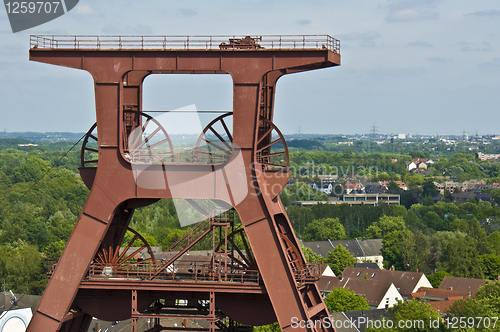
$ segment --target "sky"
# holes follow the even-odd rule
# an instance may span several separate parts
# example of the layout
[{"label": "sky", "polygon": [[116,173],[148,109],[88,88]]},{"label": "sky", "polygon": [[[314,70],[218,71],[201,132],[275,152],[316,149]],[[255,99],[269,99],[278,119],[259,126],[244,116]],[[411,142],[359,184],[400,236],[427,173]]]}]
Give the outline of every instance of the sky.
[{"label": "sky", "polygon": [[[274,122],[283,133],[347,134],[370,133],[374,126],[379,134],[390,134],[461,135],[464,131],[470,134],[500,134],[500,1],[496,0],[363,0],[268,0],[264,1],[220,0],[203,1],[139,0],[81,0],[73,10],[52,21],[31,29],[13,34],[5,10],[0,7],[0,130],[9,132],[24,131],[48,132],[53,131],[86,132],[95,121],[95,103],[92,77],[87,72],[29,61],[29,35],[236,35],[327,34],[340,40],[342,66],[283,76],[277,84]],[[198,110],[228,110],[232,109],[231,80],[227,75],[198,75],[194,76],[154,75],[146,79],[144,87],[144,110],[168,110],[194,104]]]}]

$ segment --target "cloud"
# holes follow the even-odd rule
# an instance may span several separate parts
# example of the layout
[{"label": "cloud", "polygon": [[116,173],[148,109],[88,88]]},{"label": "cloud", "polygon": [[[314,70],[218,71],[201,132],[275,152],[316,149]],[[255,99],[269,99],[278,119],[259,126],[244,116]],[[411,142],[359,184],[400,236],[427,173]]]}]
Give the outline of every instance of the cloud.
[{"label": "cloud", "polygon": [[434,47],[431,43],[423,41],[415,41],[407,44],[408,46],[413,47],[433,48]]},{"label": "cloud", "polygon": [[446,58],[442,57],[431,57],[426,59],[427,61],[432,63],[441,64],[450,62],[450,60]]},{"label": "cloud", "polygon": [[102,32],[108,34],[134,35],[154,35],[152,28],[150,26],[141,24],[132,26],[133,25],[125,25],[119,23],[111,25],[106,25],[102,28]]},{"label": "cloud", "polygon": [[428,11],[420,11],[413,9],[404,9],[390,12],[388,16],[384,19],[388,22],[404,22],[424,20],[433,20],[439,18],[439,14]]},{"label": "cloud", "polygon": [[403,67],[401,68],[379,68],[368,70],[367,72],[372,78],[376,78],[378,81],[382,78],[395,79],[399,79],[403,77],[406,78],[411,78],[419,76],[426,73],[425,69],[421,67]]},{"label": "cloud", "polygon": [[498,70],[500,70],[500,58],[498,57],[494,58],[491,61],[482,63],[477,66],[477,68],[485,71]]},{"label": "cloud", "polygon": [[410,9],[426,7],[434,7],[434,6],[437,2],[437,0],[421,0],[417,1],[413,0],[402,0],[400,1],[390,1],[387,6],[391,11],[395,11],[407,9]]},{"label": "cloud", "polygon": [[380,35],[379,33],[375,31],[367,31],[369,32],[364,32],[362,33],[358,32],[354,32],[347,34],[343,35],[339,35],[338,38],[339,39],[343,41],[356,41],[359,43],[359,47],[375,47],[376,45],[375,39],[380,38]]},{"label": "cloud", "polygon": [[490,52],[494,50],[488,42],[482,42],[482,43],[478,45],[477,43],[472,42],[461,42],[460,45],[462,45],[461,49],[459,49],[463,52]]},{"label": "cloud", "polygon": [[378,38],[380,38],[380,34],[378,32],[374,31],[367,31],[369,32],[364,32],[362,33],[358,32],[354,32],[347,34],[341,35],[340,34],[339,39],[348,40],[372,40]]},{"label": "cloud", "polygon": [[301,19],[294,21],[294,23],[305,26],[306,25],[310,25],[308,24],[312,23],[312,21],[308,19]]},{"label": "cloud", "polygon": [[465,14],[464,16],[474,16],[483,17],[500,18],[500,11],[498,10],[481,10],[483,11],[478,11],[470,13]]},{"label": "cloud", "polygon": [[96,16],[101,14],[97,11],[93,9],[88,5],[77,5],[71,12],[77,15],[84,16]]},{"label": "cloud", "polygon": [[199,13],[196,10],[188,8],[181,8],[177,10],[184,16],[187,17],[189,17],[195,16]]}]

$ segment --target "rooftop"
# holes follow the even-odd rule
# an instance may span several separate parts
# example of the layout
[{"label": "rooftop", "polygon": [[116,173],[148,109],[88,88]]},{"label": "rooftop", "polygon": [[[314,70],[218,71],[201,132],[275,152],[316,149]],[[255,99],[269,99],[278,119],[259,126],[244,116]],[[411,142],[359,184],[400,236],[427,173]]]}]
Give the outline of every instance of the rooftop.
[{"label": "rooftop", "polygon": [[472,292],[472,294],[476,294],[479,288],[487,281],[483,279],[464,278],[454,277],[445,276],[440,285],[438,289],[448,289],[456,291],[467,292]]},{"label": "rooftop", "polygon": [[405,295],[406,296],[412,293],[422,277],[425,277],[423,273],[419,272],[398,271],[390,270],[383,270],[362,268],[346,267],[342,274],[342,278],[350,278],[354,280],[360,280],[365,279],[379,281],[387,281],[393,283],[401,295]]}]

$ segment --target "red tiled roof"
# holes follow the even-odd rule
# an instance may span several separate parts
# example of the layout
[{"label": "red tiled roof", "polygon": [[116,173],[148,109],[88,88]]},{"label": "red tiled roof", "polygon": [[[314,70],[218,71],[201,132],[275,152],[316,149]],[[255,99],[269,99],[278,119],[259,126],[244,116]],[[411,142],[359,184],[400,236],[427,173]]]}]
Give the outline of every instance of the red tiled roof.
[{"label": "red tiled roof", "polygon": [[425,299],[433,298],[445,300],[448,299],[461,299],[470,296],[468,292],[444,289],[424,287],[420,287],[416,292],[410,294],[409,298],[427,298]]},{"label": "red tiled roof", "polygon": [[456,300],[446,300],[442,301],[434,301],[426,303],[428,304],[435,310],[440,313],[445,313],[447,310]]}]

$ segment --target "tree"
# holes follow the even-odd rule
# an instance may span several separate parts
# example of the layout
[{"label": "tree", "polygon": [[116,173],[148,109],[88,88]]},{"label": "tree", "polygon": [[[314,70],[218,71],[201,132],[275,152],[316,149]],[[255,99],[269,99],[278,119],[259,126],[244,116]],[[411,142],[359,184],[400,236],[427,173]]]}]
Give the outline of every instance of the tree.
[{"label": "tree", "polygon": [[333,271],[337,276],[341,274],[347,266],[353,267],[356,262],[356,258],[344,247],[340,244],[328,253],[326,261]]},{"label": "tree", "polygon": [[169,234],[162,242],[161,244],[162,250],[166,250],[169,247],[184,235],[185,231],[178,229],[173,229]]},{"label": "tree", "polygon": [[493,189],[491,192],[492,197],[494,200],[496,204],[500,205],[500,188],[496,189]]},{"label": "tree", "polygon": [[327,307],[329,309],[333,312],[341,312],[363,310],[367,310],[371,308],[367,303],[365,299],[361,296],[356,296],[355,292],[349,290],[345,288],[334,288],[331,293],[326,296],[324,300]]},{"label": "tree", "polygon": [[[367,332],[384,331],[382,332],[391,331],[395,331],[402,332],[400,331],[416,332],[420,331],[423,332],[446,331],[446,326],[442,323],[440,315],[429,305],[418,300],[406,301],[407,302],[398,300],[398,303],[393,307],[388,309],[389,314],[393,316],[391,320],[393,327],[382,327],[378,328],[368,325]],[[411,326],[406,324],[410,322]],[[435,327],[436,324],[440,327]]]},{"label": "tree", "polygon": [[[500,282],[496,281],[494,282],[488,281],[480,287],[475,297],[468,297],[465,299],[455,301],[448,309],[449,320],[453,323],[453,317],[459,318],[464,317],[466,321],[474,322],[472,329],[459,329],[459,331],[465,331],[469,332],[474,331],[500,331],[500,325],[497,323],[494,327],[492,322],[497,322],[492,318],[500,316]],[[459,327],[459,323],[455,326]]]},{"label": "tree", "polygon": [[439,288],[440,285],[445,276],[452,276],[451,274],[443,270],[442,271],[436,272],[437,273],[427,275],[427,278],[431,284],[433,288]]},{"label": "tree", "polygon": [[447,246],[442,258],[443,265],[446,271],[457,277],[474,278],[482,278],[484,277],[482,272],[478,254],[476,250],[476,245],[475,240],[469,237],[464,238],[457,238],[450,241]]},{"label": "tree", "polygon": [[366,232],[366,236],[371,239],[379,239],[384,237],[388,234],[394,231],[398,231],[405,230],[406,228],[403,217],[385,216],[384,214],[379,220],[375,222],[367,228]]},{"label": "tree", "polygon": [[319,255],[313,252],[313,250],[307,247],[303,246],[301,246],[302,251],[305,257],[307,263],[321,263],[323,260],[323,258]]},{"label": "tree", "polygon": [[463,238],[467,237],[467,234],[457,231],[452,232],[450,231],[442,231],[434,233],[431,237],[431,243],[435,257],[437,262],[442,262],[442,258],[447,247],[450,242],[455,239],[459,238]]},{"label": "tree", "polygon": [[431,198],[439,194],[439,192],[436,188],[432,179],[429,178],[425,180],[425,181],[422,185],[422,197],[431,197]]},{"label": "tree", "polygon": [[500,257],[493,254],[487,254],[479,256],[479,260],[481,265],[482,272],[484,273],[484,277],[489,279],[496,280],[500,275]]},{"label": "tree", "polygon": [[280,332],[281,330],[280,326],[279,326],[278,322],[276,322],[271,324],[260,326],[255,326],[253,329],[253,331],[258,332]]},{"label": "tree", "polygon": [[433,230],[438,231],[442,231],[447,229],[446,225],[442,218],[435,212],[433,211],[429,211],[424,214],[423,218],[422,218],[426,225],[428,227]]},{"label": "tree", "polygon": [[318,219],[314,220],[304,228],[304,241],[315,241],[338,240],[345,239],[346,235],[345,230],[342,224],[340,223],[338,218],[326,218],[322,219]]},{"label": "tree", "polygon": [[386,269],[394,266],[396,270],[406,271],[408,268],[405,263],[405,259],[403,258],[403,254],[401,244],[404,241],[408,241],[412,234],[408,229],[404,229],[402,230],[396,230],[392,232],[387,234],[383,239],[383,247],[381,251],[383,256],[383,264]]},{"label": "tree", "polygon": [[401,237],[401,240],[399,244],[402,261],[405,270],[410,271],[420,271],[426,273],[432,272],[433,258],[430,242],[419,230],[406,237]]},{"label": "tree", "polygon": [[42,293],[47,283],[46,270],[46,265],[45,261],[35,246],[29,244],[19,239],[13,243],[0,246],[0,280],[5,280],[5,289],[11,289],[14,293],[29,294],[33,294],[37,295]]},{"label": "tree", "polygon": [[50,244],[46,247],[44,252],[45,256],[48,260],[55,260],[59,258],[61,256],[66,244],[66,242],[61,240],[60,241],[54,242]]},{"label": "tree", "polygon": [[487,242],[490,250],[497,255],[500,255],[500,232],[498,231],[496,231],[492,233],[487,237]]}]

